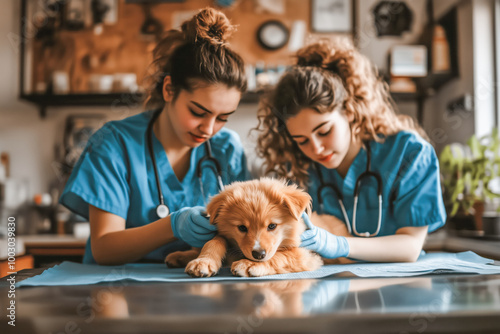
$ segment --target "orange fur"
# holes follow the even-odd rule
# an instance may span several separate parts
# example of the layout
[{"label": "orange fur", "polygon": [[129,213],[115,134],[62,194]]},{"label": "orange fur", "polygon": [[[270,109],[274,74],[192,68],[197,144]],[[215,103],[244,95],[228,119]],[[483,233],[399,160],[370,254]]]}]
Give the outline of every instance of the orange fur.
[{"label": "orange fur", "polygon": [[[315,253],[299,247],[301,233],[306,229],[300,214],[306,210],[310,212],[311,197],[295,185],[288,185],[285,181],[267,178],[257,180],[234,183],[226,187],[224,191],[212,198],[206,209],[210,217],[210,222],[218,226],[218,235],[204,245],[198,257],[186,264],[186,272],[195,277],[204,277],[216,275],[223,263],[231,264],[233,274],[239,276],[260,276],[314,270],[318,269],[323,263],[320,257]],[[312,213],[311,218],[313,223],[339,235],[348,235],[344,223],[332,216],[322,216]],[[182,252],[171,253],[165,260],[169,266],[182,266],[194,253],[188,250],[190,256],[184,256],[179,262]],[[338,260],[327,260],[328,263],[343,263]],[[244,231],[239,230],[244,226]]]}]

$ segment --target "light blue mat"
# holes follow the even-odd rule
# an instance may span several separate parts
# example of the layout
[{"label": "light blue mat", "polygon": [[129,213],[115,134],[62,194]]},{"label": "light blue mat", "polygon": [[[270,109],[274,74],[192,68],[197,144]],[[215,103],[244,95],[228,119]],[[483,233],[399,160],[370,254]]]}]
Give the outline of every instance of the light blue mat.
[{"label": "light blue mat", "polygon": [[149,264],[137,263],[118,266],[110,266],[88,265],[69,262],[64,262],[46,270],[40,275],[26,279],[16,284],[18,287],[27,286],[52,286],[75,285],[85,285],[123,280],[131,280],[145,282],[196,282],[219,281],[264,280],[303,279],[322,278],[345,272],[349,272],[359,277],[402,277],[441,273],[494,274],[500,274],[500,266],[494,265],[494,260],[486,259],[470,251],[459,253],[432,253],[420,256],[417,262],[413,263],[363,263],[339,265],[326,265],[315,271],[250,278],[240,277],[234,277],[231,273],[229,268],[222,268],[218,276],[207,278],[193,278],[184,273],[184,269],[168,269],[162,264]]}]

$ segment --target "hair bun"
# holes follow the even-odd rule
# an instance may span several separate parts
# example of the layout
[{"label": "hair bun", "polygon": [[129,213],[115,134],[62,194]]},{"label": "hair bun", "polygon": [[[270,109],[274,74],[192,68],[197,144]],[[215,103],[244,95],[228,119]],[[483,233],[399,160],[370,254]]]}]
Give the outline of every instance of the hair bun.
[{"label": "hair bun", "polygon": [[297,60],[297,65],[302,66],[309,66],[322,67],[329,62],[331,55],[331,51],[327,44],[323,43],[316,43],[308,46],[299,50],[296,54]]},{"label": "hair bun", "polygon": [[212,44],[219,45],[223,45],[233,32],[235,28],[223,13],[212,8],[204,8],[190,20],[183,23],[182,28],[188,42],[197,43],[197,42],[206,41]]}]

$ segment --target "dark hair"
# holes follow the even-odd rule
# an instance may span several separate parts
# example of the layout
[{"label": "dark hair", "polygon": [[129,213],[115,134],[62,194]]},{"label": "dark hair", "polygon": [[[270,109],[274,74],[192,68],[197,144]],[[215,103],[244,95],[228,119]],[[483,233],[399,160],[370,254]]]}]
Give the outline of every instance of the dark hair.
[{"label": "dark hair", "polygon": [[170,30],[154,49],[152,67],[154,72],[149,78],[150,83],[146,103],[146,108],[151,109],[163,107],[165,103],[163,96],[163,83],[165,76],[169,75],[171,79],[173,95],[175,100],[181,90],[191,91],[201,84],[224,84],[229,88],[236,88],[243,93],[246,89],[246,81],[244,63],[241,57],[227,46],[227,39],[235,29],[224,14],[212,8],[205,8],[189,20],[183,23],[180,30]]}]

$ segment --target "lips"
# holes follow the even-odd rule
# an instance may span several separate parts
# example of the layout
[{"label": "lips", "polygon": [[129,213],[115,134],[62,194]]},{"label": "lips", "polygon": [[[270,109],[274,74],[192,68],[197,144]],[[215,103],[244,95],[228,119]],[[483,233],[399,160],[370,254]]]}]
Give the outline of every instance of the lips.
[{"label": "lips", "polygon": [[193,140],[194,141],[198,143],[201,143],[207,140],[208,138],[209,137],[204,137],[195,135],[191,133],[188,133],[192,136],[191,137]]},{"label": "lips", "polygon": [[325,156],[318,157],[318,161],[322,162],[326,162],[330,161],[333,156],[333,153],[330,154]]}]

